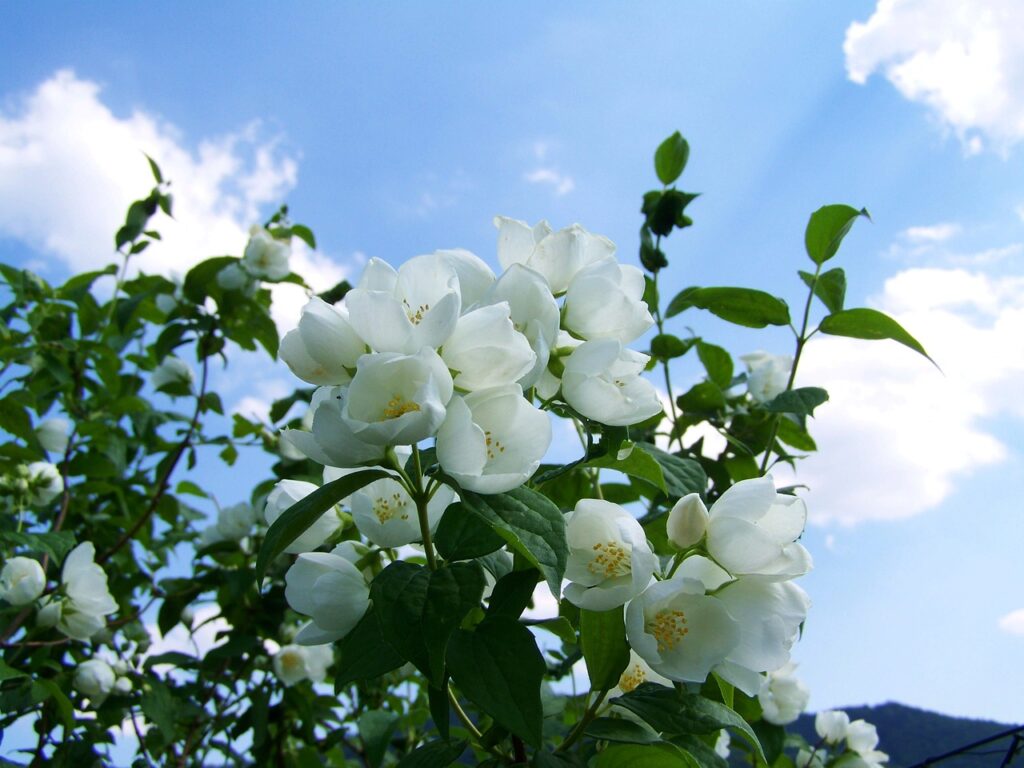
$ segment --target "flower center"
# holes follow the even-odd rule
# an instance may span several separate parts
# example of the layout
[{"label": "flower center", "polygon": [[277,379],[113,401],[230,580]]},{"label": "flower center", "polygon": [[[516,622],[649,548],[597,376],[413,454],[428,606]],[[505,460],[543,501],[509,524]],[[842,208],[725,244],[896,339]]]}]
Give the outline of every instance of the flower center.
[{"label": "flower center", "polygon": [[619,687],[625,693],[629,693],[635,689],[646,680],[646,674],[641,665],[638,663],[629,668],[629,666],[622,674],[619,681]]},{"label": "flower center", "polygon": [[415,325],[420,324],[425,314],[430,308],[430,304],[421,304],[414,310],[407,300],[403,299],[403,303],[406,309],[406,313],[409,320]]},{"label": "flower center", "polygon": [[394,395],[388,402],[383,412],[383,416],[387,419],[396,418],[410,412],[417,412],[421,410],[419,404],[411,401],[407,401],[400,395]]},{"label": "flower center", "polygon": [[645,631],[656,639],[658,652],[671,651],[688,634],[689,630],[686,626],[687,622],[684,611],[665,609],[657,613],[652,621],[647,623]]},{"label": "flower center", "polygon": [[293,651],[289,651],[282,654],[281,663],[283,670],[290,672],[297,672],[301,670],[305,664],[301,654]]},{"label": "flower center", "polygon": [[620,543],[612,541],[604,543],[599,542],[593,545],[594,555],[588,565],[588,569],[591,573],[608,578],[622,576],[631,572],[631,563],[630,554]]},{"label": "flower center", "polygon": [[505,452],[505,447],[497,439],[493,437],[491,431],[485,431],[485,443],[488,459],[492,460],[496,458],[497,454]]},{"label": "flower center", "polygon": [[382,525],[397,515],[404,520],[408,519],[408,514],[404,512],[405,504],[400,493],[396,492],[389,497],[379,497],[374,500],[372,511]]}]

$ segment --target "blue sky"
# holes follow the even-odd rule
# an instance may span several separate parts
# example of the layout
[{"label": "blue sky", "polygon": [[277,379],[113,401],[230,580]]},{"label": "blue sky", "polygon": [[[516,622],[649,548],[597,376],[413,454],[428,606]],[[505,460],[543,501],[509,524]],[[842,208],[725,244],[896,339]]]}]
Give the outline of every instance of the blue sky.
[{"label": "blue sky", "polygon": [[[697,225],[671,240],[665,293],[693,284],[759,286],[800,304],[803,228],[812,209],[834,201],[869,207],[874,223],[858,225],[839,256],[850,277],[849,301],[890,310],[929,347],[945,374],[894,345],[825,341],[811,346],[803,379],[833,392],[814,425],[824,454],[801,471],[813,517],[806,537],[818,567],[803,583],[816,603],[795,655],[817,708],[894,700],[951,713],[1019,722],[1024,665],[1024,574],[1020,565],[1024,356],[1024,149],[1024,19],[1012,0],[983,0],[970,13],[955,0],[825,3],[795,0],[785,3],[613,3],[435,4],[249,3],[8,5],[0,32],[0,259],[27,264],[52,278],[111,259],[111,235],[128,202],[148,189],[140,148],[154,155],[176,183],[181,208],[163,247],[146,256],[144,268],[179,273],[202,256],[241,250],[246,228],[282,200],[317,233],[320,252],[299,254],[299,270],[325,287],[375,255],[395,263],[438,248],[466,247],[495,265],[495,213],[562,226],[576,221],[615,240],[627,261],[636,253],[640,195],[655,184],[650,157],[659,140],[679,128],[692,144],[683,186],[704,195],[689,208]],[[224,382],[227,403],[256,410],[290,386],[287,374],[244,362]],[[738,354],[756,349],[789,352],[790,340],[781,332],[737,330],[696,314],[678,319]],[[700,374],[685,358],[673,375],[683,387]],[[282,326],[302,303],[295,294],[282,297]]]}]

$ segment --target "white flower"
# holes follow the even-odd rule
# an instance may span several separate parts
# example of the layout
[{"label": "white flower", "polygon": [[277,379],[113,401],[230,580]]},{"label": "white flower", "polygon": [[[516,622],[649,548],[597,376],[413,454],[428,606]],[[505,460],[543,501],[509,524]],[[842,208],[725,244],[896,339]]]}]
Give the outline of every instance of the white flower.
[{"label": "white flower", "polygon": [[745,364],[748,370],[747,383],[749,393],[756,402],[762,403],[770,401],[786,389],[793,364],[793,358],[787,355],[775,355],[761,351],[744,355],[740,358]]},{"label": "white flower", "polygon": [[510,316],[515,329],[525,336],[536,356],[532,369],[517,382],[526,390],[534,385],[546,370],[551,350],[559,336],[560,314],[557,303],[544,277],[538,273],[520,264],[511,264],[481,300],[485,304],[507,302],[510,308]]},{"label": "white flower", "polygon": [[607,699],[611,700],[619,696],[632,691],[644,683],[654,683],[671,687],[672,681],[654,671],[646,661],[634,650],[630,649],[630,658],[626,668],[620,676],[617,686],[608,692]]},{"label": "white flower", "polygon": [[470,307],[480,301],[495,281],[495,276],[492,270],[484,261],[468,250],[461,249],[437,250],[434,254],[443,258],[455,271],[459,280],[462,309]]},{"label": "white flower", "polygon": [[724,760],[728,759],[731,752],[730,748],[731,740],[728,730],[722,729],[719,733],[714,746],[715,753]]},{"label": "white flower", "polygon": [[[271,524],[293,505],[318,489],[316,485],[308,482],[286,479],[278,482],[267,497],[264,516],[267,523]],[[319,517],[316,522],[291,543],[284,551],[289,553],[296,554],[312,551],[323,545],[341,526],[341,520],[338,515],[336,506],[332,506]]]},{"label": "white flower", "polygon": [[846,730],[846,741],[849,748],[862,756],[872,753],[879,743],[879,739],[876,727],[862,719],[858,719],[849,723]]},{"label": "white flower", "polygon": [[437,348],[443,345],[454,329],[461,310],[458,273],[447,257],[436,254],[411,258],[397,271],[380,259],[372,258],[367,264],[358,286],[347,293],[345,300],[350,312],[350,324],[374,351],[413,354],[424,347]]},{"label": "white flower", "polygon": [[173,356],[167,356],[152,373],[150,377],[151,384],[155,389],[160,390],[170,385],[181,385],[191,388],[195,378],[193,370],[185,361]]},{"label": "white flower", "polygon": [[99,659],[93,658],[80,663],[75,670],[73,681],[74,688],[91,700],[93,706],[100,706],[115,687],[116,677],[112,668],[106,662]]},{"label": "white flower", "polygon": [[27,467],[27,480],[29,491],[29,502],[35,505],[47,505],[64,491],[64,480],[58,468],[53,463],[39,461],[30,463]]},{"label": "white flower", "polygon": [[363,560],[371,553],[371,549],[365,544],[360,541],[350,540],[344,540],[335,546],[330,553],[344,558],[360,569],[368,584],[374,578],[373,562],[374,558],[369,561]]},{"label": "white flower", "polygon": [[532,228],[523,221],[497,216],[493,221],[499,231],[498,246],[498,257],[501,265],[505,270],[515,263],[523,264],[538,272],[545,277],[553,293],[558,294],[566,291],[572,279],[580,269],[601,259],[615,255],[615,245],[605,237],[591,234],[577,224],[553,233],[546,220]]},{"label": "white flower", "polygon": [[295,611],[311,617],[312,621],[301,628],[294,640],[300,645],[317,645],[336,641],[352,630],[369,608],[369,589],[361,572],[347,559],[334,554],[313,552],[301,554],[286,574],[285,596],[289,604]]},{"label": "white flower", "polygon": [[68,444],[69,424],[64,418],[50,418],[44,420],[36,427],[35,432],[40,443],[46,452],[57,454],[63,454],[66,450]]},{"label": "white flower", "polygon": [[297,327],[285,334],[280,345],[280,357],[297,377],[309,383],[319,385],[339,385],[350,382],[358,358],[366,352],[366,345],[351,326],[345,307],[335,307],[314,296],[304,307]]},{"label": "white flower", "polygon": [[763,717],[767,722],[777,725],[786,725],[796,721],[807,705],[810,695],[809,689],[795,675],[795,664],[789,663],[778,669],[769,673],[758,693],[758,698],[762,708]]},{"label": "white flower", "polygon": [[828,756],[821,750],[816,750],[810,751],[801,747],[798,751],[795,762],[796,768],[825,768],[824,758]]},{"label": "white flower", "polygon": [[527,338],[516,330],[510,317],[509,303],[502,302],[472,310],[460,317],[454,331],[441,349],[441,357],[454,374],[454,386],[462,390],[474,391],[518,381],[533,369],[537,357]]},{"label": "white flower", "polygon": [[281,440],[283,444],[314,461],[327,466],[347,467],[382,459],[387,446],[369,444],[356,437],[348,423],[342,416],[348,397],[348,387],[320,387],[314,392],[309,410],[312,415],[311,431],[296,429],[286,429],[281,432]]},{"label": "white flower", "polygon": [[128,677],[120,676],[115,680],[114,690],[120,694],[125,695],[131,692],[133,688],[132,682]]},{"label": "white flower", "polygon": [[439,463],[463,488],[485,494],[501,493],[520,486],[534,474],[551,442],[552,436],[549,417],[526,400],[518,383],[472,392],[464,397],[454,397],[449,404],[447,416],[437,435],[436,448]]},{"label": "white flower", "polygon": [[[807,515],[806,504],[797,497],[777,493],[771,475],[741,481],[732,486],[712,505],[707,522],[707,547],[714,560],[734,575],[758,575],[776,579],[789,579],[805,574],[812,568],[810,553],[797,541],[803,531]],[[699,498],[689,503],[703,506]]]},{"label": "white flower", "polygon": [[[361,534],[377,546],[387,548],[399,547],[422,539],[416,505],[400,483],[390,478],[384,478],[368,484],[349,497],[346,501],[351,510],[353,519]],[[430,531],[435,529],[444,511],[453,499],[454,493],[449,486],[441,486],[427,505],[427,513]]]},{"label": "white flower", "polygon": [[242,266],[242,262],[239,260],[229,264],[217,273],[217,284],[225,290],[232,291],[244,289],[248,288],[253,281],[252,277]]},{"label": "white flower", "polygon": [[685,550],[698,544],[704,537],[706,533],[708,518],[708,512],[698,493],[691,493],[678,500],[669,513],[667,520],[667,533],[669,541],[680,549]]},{"label": "white flower", "polygon": [[643,528],[623,507],[610,502],[593,499],[584,499],[579,501],[567,521],[566,533],[569,549],[569,553],[565,575],[571,582],[564,590],[565,599],[585,610],[604,611],[619,607],[642,592],[650,582],[657,564],[657,558],[648,545]]},{"label": "white flower", "polygon": [[662,405],[653,385],[641,376],[649,357],[624,347],[617,340],[598,340],[583,343],[572,352],[566,360],[562,379],[562,393],[567,403],[584,416],[610,426],[626,426],[636,424],[654,416],[662,411]]},{"label": "white flower", "polygon": [[846,738],[846,729],[850,727],[850,716],[841,710],[837,709],[827,709],[814,716],[814,728],[820,738],[824,739],[826,744],[837,744]]},{"label": "white flower", "polygon": [[642,299],[645,288],[645,280],[641,269],[628,265],[620,265],[614,257],[607,257],[580,270],[569,284],[565,299],[564,324],[567,329],[587,340],[614,339],[626,344],[636,339],[655,323],[646,304]]},{"label": "white flower", "polygon": [[24,557],[12,557],[6,561],[0,574],[0,597],[12,605],[19,606],[26,605],[36,600],[43,592],[46,582],[45,574],[39,562],[35,559]]},{"label": "white flower", "polygon": [[[446,365],[434,350],[426,347],[415,354],[384,353],[365,355],[360,359],[341,414],[350,431],[361,441],[376,445],[411,445],[434,435],[445,418],[446,406],[453,394],[453,381]],[[314,433],[317,428],[314,416]]]},{"label": "white flower", "polygon": [[273,668],[275,672],[285,685],[289,687],[309,678],[312,682],[321,682],[325,679],[327,670],[334,662],[334,654],[332,646],[328,645],[305,646],[293,644],[289,644],[280,648],[273,658]]},{"label": "white flower", "polygon": [[654,583],[627,605],[625,620],[629,644],[653,669],[671,680],[686,682],[703,682],[713,668],[720,664],[740,642],[740,628],[719,599],[705,594],[703,584],[695,579],[676,577]]},{"label": "white flower", "polygon": [[775,582],[753,577],[744,577],[726,585],[716,592],[717,598],[735,621],[740,631],[739,642],[716,669],[716,673],[750,696],[758,695],[763,679],[761,673],[780,668],[789,661],[791,648],[806,617],[810,604],[807,594],[798,586],[790,582]]},{"label": "white flower", "polygon": [[216,525],[216,529],[223,539],[234,541],[238,541],[248,535],[256,521],[256,513],[252,506],[244,502],[219,509]]},{"label": "white flower", "polygon": [[280,280],[286,277],[290,272],[289,262],[290,250],[290,244],[274,239],[267,230],[258,226],[253,226],[250,231],[250,238],[246,246],[242,259],[243,266],[253,275],[271,280]]},{"label": "white flower", "polygon": [[[56,614],[58,629],[70,637],[80,640],[88,640],[107,624],[104,617],[117,610],[117,604],[110,593],[105,572],[95,561],[95,548],[91,542],[84,542],[73,549],[66,557],[62,569],[62,588],[65,596],[63,601],[50,601],[40,609],[39,622],[51,621]],[[54,610],[53,605],[60,606]]]}]

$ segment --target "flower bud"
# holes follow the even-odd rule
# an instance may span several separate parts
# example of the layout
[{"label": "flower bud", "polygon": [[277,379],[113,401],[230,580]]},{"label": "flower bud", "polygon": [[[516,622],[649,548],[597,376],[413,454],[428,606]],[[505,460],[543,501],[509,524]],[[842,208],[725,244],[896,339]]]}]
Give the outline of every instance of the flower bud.
[{"label": "flower bud", "polygon": [[192,369],[185,361],[173,356],[167,356],[151,374],[150,381],[155,390],[161,390],[168,386],[175,385],[183,386],[191,389],[195,377]]},{"label": "flower bud", "polygon": [[35,429],[36,435],[41,445],[47,452],[57,454],[64,454],[68,443],[69,424],[66,420],[59,418],[50,418],[41,422]]},{"label": "flower bud", "polygon": [[0,597],[12,605],[19,606],[26,605],[36,600],[43,592],[46,582],[45,574],[39,562],[34,559],[25,557],[14,557],[6,561],[0,575]]},{"label": "flower bud", "polygon": [[698,494],[692,493],[680,499],[673,507],[669,514],[667,522],[667,534],[670,542],[680,549],[685,550],[696,545],[704,538],[707,528],[709,514]]},{"label": "flower bud", "polygon": [[332,306],[318,297],[313,297],[304,307],[297,327],[284,335],[280,347],[280,357],[297,377],[309,383],[319,385],[341,385],[350,381],[358,359],[367,351],[366,345],[350,325],[347,310]]},{"label": "flower bud", "polygon": [[747,383],[749,393],[756,402],[763,403],[770,401],[786,389],[793,364],[793,358],[786,355],[775,355],[761,351],[741,356],[748,370]]},{"label": "flower bud", "polygon": [[290,250],[290,244],[274,239],[267,230],[261,227],[255,226],[250,230],[250,238],[247,244],[242,258],[243,266],[254,276],[271,280],[280,280],[286,277],[290,272],[289,262]]},{"label": "flower bud", "polygon": [[83,662],[76,668],[73,679],[74,688],[90,699],[94,706],[100,706],[113,689],[115,684],[115,674],[109,664],[99,659],[94,658]]},{"label": "flower bud", "polygon": [[30,503],[37,505],[47,505],[64,491],[64,482],[59,470],[54,464],[47,462],[32,462],[27,467],[28,475],[27,479]]}]

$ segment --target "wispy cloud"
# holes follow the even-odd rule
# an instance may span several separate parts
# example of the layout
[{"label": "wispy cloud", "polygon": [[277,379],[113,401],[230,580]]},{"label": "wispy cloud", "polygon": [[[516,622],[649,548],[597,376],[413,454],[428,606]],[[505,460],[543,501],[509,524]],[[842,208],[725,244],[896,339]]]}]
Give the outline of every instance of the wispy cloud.
[{"label": "wispy cloud", "polygon": [[1013,611],[1001,617],[998,621],[998,626],[1000,630],[1009,634],[1020,636],[1024,636],[1024,608]]},{"label": "wispy cloud", "polygon": [[1024,138],[1024,5],[1017,0],[880,0],[868,21],[852,23],[847,30],[844,45],[847,74],[854,83],[864,84],[873,73],[880,72],[906,99],[926,105],[940,122],[959,137],[966,153],[976,154],[990,147],[1002,153]]},{"label": "wispy cloud", "polygon": [[575,187],[575,182],[572,177],[561,173],[555,169],[550,167],[540,167],[528,172],[524,174],[524,180],[532,184],[538,184],[550,186],[557,196],[563,196],[572,191]]},{"label": "wispy cloud", "polygon": [[960,233],[961,229],[959,224],[947,222],[928,226],[917,226],[909,227],[901,233],[902,237],[912,243],[922,243],[933,244],[947,241]]}]

